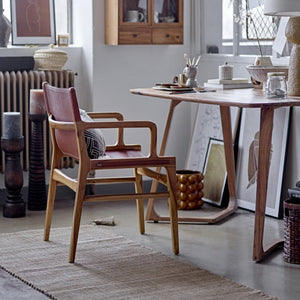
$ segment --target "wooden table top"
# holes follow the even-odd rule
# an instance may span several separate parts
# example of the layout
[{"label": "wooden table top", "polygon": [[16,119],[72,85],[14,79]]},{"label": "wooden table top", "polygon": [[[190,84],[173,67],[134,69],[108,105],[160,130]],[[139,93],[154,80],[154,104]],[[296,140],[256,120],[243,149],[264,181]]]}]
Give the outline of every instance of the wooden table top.
[{"label": "wooden table top", "polygon": [[158,90],[151,88],[138,88],[134,89],[130,89],[130,93],[141,95],[183,101],[198,103],[203,103],[224,106],[249,107],[253,108],[270,107],[274,108],[288,106],[300,106],[300,97],[289,97],[289,96],[285,99],[268,99],[262,90],[253,88],[241,89],[215,90],[215,92],[211,92],[183,93],[173,94],[169,91]]}]

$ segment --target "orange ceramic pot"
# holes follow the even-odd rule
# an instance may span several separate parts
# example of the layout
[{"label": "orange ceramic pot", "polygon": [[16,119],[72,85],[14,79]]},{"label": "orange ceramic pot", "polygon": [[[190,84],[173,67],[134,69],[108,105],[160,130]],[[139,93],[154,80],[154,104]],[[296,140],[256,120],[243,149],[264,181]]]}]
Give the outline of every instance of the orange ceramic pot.
[{"label": "orange ceramic pot", "polygon": [[203,183],[202,181],[204,177],[202,173],[198,171],[184,170],[176,170],[177,184],[177,205],[179,210],[189,210],[201,208],[203,204],[203,199],[202,201],[203,193]]}]

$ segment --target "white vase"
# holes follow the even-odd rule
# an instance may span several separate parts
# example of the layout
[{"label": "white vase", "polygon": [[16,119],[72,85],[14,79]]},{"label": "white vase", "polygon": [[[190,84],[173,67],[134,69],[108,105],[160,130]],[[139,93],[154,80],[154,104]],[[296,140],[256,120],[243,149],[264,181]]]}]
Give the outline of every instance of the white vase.
[{"label": "white vase", "polygon": [[254,65],[257,66],[272,66],[272,62],[270,57],[268,56],[257,56],[255,59]]}]

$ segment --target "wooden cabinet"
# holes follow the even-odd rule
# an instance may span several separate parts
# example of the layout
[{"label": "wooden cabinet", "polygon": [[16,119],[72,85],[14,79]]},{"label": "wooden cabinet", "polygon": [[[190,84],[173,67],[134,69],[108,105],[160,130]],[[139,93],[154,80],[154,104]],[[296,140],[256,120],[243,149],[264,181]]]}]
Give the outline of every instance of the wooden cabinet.
[{"label": "wooden cabinet", "polygon": [[106,27],[105,38],[105,43],[109,45],[142,44],[183,44],[183,0],[105,0],[105,23]]}]

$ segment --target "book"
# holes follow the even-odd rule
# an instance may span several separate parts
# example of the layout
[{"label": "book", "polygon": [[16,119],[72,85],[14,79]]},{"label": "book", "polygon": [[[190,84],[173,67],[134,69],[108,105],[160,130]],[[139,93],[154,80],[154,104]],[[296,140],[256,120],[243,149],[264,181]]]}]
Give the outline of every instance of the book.
[{"label": "book", "polygon": [[250,82],[242,83],[224,84],[219,84],[209,83],[208,82],[204,83],[204,85],[205,88],[220,89],[235,89],[248,88],[252,88],[253,86],[254,85]]},{"label": "book", "polygon": [[231,84],[248,83],[249,81],[249,79],[245,78],[234,78],[230,80],[220,79],[208,79],[207,81],[208,83],[217,84]]}]

